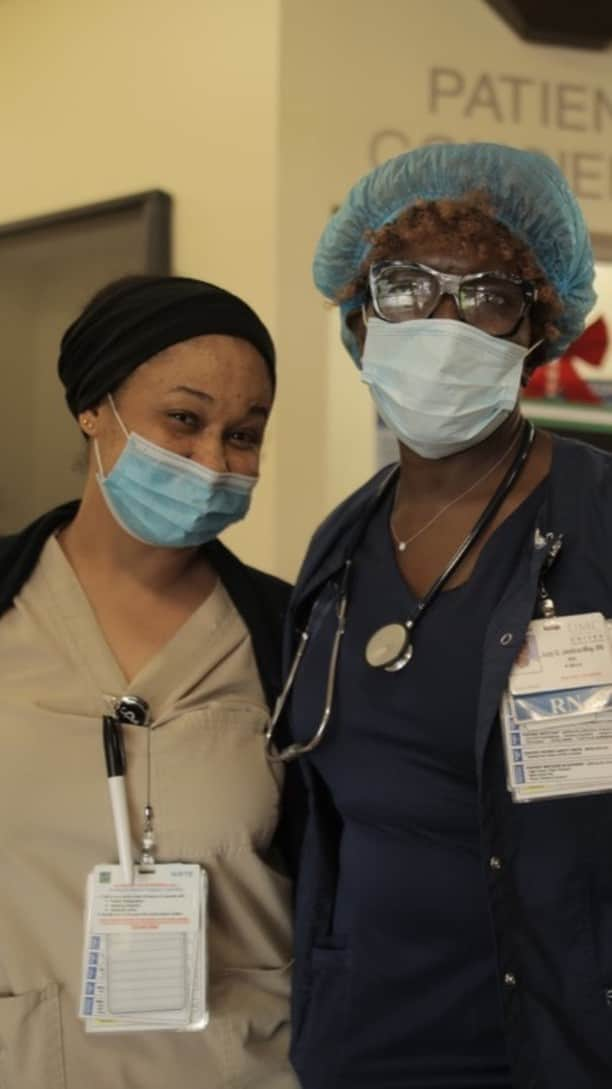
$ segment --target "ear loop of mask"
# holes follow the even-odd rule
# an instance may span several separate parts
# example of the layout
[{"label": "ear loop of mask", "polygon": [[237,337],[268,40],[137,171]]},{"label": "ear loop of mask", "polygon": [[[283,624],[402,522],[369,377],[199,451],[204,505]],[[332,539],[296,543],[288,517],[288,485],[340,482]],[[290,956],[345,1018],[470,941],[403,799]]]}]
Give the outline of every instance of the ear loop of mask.
[{"label": "ear loop of mask", "polygon": [[126,428],[116,408],[112,394],[108,393],[107,397],[113,413],[126,438],[126,440],[129,439],[129,433]]},{"label": "ear loop of mask", "polygon": [[[116,408],[112,395],[109,393],[107,396],[111,409],[127,441],[129,440],[129,434]],[[94,435],[94,452],[96,459],[100,476],[104,480],[106,475],[103,468],[101,460],[97,438]]]},{"label": "ear loop of mask", "polygon": [[534,371],[529,374],[525,374],[525,364],[530,354],[545,342],[546,337],[542,337],[531,346],[530,346],[523,360],[523,366],[521,374],[521,388],[525,388],[528,384]]}]

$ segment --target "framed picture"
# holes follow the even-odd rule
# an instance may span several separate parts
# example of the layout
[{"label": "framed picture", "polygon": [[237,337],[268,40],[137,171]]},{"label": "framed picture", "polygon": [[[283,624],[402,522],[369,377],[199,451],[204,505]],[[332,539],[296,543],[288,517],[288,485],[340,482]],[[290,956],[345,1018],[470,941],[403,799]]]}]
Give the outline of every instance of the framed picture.
[{"label": "framed picture", "polygon": [[80,494],[85,464],[83,439],[66,406],[56,369],[61,335],[91,296],[106,283],[123,275],[145,272],[164,274],[170,273],[171,200],[168,194],[154,190],[0,226],[0,363],[2,379],[3,420],[0,430],[0,535],[15,531],[51,507]]},{"label": "framed picture", "polygon": [[612,451],[612,235],[594,234],[592,240],[596,261],[595,288],[599,298],[587,321],[585,332],[570,347],[562,357],[537,370],[523,396],[523,412],[539,425],[556,432],[574,437]]}]

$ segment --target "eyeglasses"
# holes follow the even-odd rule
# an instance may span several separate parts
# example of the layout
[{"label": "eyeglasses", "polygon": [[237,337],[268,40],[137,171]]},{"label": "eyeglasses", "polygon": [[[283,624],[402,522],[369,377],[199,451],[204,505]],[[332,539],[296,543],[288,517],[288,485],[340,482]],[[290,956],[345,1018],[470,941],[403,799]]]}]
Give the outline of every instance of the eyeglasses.
[{"label": "eyeglasses", "polygon": [[537,300],[537,290],[532,283],[512,274],[490,271],[461,276],[441,272],[425,265],[400,260],[377,262],[369,269],[369,287],[372,307],[379,318],[394,323],[427,318],[434,312],[443,295],[450,295],[455,300],[460,319],[493,336],[511,336],[518,328],[527,310]]}]

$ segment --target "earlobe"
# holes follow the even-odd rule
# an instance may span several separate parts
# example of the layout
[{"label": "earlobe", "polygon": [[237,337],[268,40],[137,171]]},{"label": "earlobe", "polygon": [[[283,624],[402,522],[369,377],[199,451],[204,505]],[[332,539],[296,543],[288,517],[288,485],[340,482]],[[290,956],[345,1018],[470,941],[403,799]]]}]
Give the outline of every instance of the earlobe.
[{"label": "earlobe", "polygon": [[87,410],[79,414],[78,419],[79,425],[84,433],[89,437],[94,437],[96,433],[96,427],[98,415],[98,409],[95,407]]}]

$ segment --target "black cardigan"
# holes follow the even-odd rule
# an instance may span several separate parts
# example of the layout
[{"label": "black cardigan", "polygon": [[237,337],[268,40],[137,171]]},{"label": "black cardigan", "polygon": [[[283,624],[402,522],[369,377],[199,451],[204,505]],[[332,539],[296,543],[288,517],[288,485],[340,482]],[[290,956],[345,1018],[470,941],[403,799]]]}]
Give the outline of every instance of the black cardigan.
[{"label": "black cardigan", "polygon": [[[203,546],[203,552],[216,571],[251,635],[257,665],[267,702],[271,709],[281,686],[281,650],[283,619],[287,608],[291,587],[280,579],[246,565],[217,540]],[[0,617],[12,606],[13,600],[34,569],[47,539],[61,526],[72,521],[80,503],[72,501],[50,511],[17,534],[0,538]]]}]

